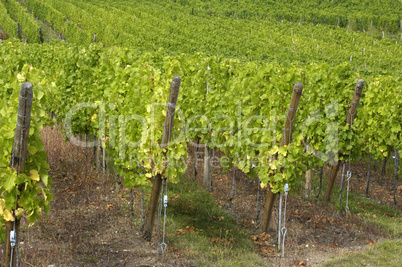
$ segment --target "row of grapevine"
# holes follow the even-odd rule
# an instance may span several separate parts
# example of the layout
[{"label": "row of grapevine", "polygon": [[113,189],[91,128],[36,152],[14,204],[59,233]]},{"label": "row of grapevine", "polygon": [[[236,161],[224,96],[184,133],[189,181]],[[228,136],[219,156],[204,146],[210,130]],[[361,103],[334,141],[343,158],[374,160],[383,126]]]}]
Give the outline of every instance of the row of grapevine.
[{"label": "row of grapevine", "polygon": [[185,7],[192,10],[191,12],[199,16],[215,16],[219,15],[244,19],[253,20],[267,17],[279,20],[284,20],[296,22],[305,22],[317,24],[325,24],[343,27],[347,27],[362,31],[365,30],[370,31],[374,26],[378,29],[395,33],[401,31],[402,9],[402,4],[397,0],[390,1],[384,0],[373,2],[368,0],[364,1],[351,0],[345,1],[296,0],[292,1],[257,1],[253,0],[223,1],[217,1],[183,0],[177,2]]},{"label": "row of grapevine", "polygon": [[[183,77],[178,105],[179,110],[174,132],[176,137],[174,144],[168,147],[168,157],[177,164],[169,165],[166,175],[174,182],[187,167],[178,160],[186,156],[187,143],[198,139],[202,143],[208,143],[211,148],[218,147],[244,172],[258,174],[264,184],[270,184],[276,192],[282,189],[283,183],[287,180],[291,185],[305,169],[337,159],[329,156],[334,151],[343,151],[340,160],[348,160],[350,150],[354,160],[364,149],[363,142],[368,142],[372,136],[351,137],[349,128],[344,119],[355,84],[359,77],[346,63],[334,68],[327,65],[311,65],[301,68],[296,66],[282,67],[274,64],[262,65],[255,62],[243,63],[237,60],[229,60],[217,57],[207,57],[203,54],[185,55],[175,57],[165,56],[160,53],[139,55],[129,49],[116,48],[104,50],[98,46],[68,49],[61,46],[57,47],[57,54],[53,54],[51,47],[22,47],[34,54],[39,53],[43,54],[39,67],[55,78],[58,90],[48,90],[52,100],[47,107],[64,119],[75,105],[81,103],[96,103],[89,107],[77,110],[71,118],[71,131],[75,133],[93,133],[106,140],[106,144],[125,178],[125,186],[146,185],[148,179],[163,170],[164,157],[158,145],[163,132],[164,106],[153,106],[154,103],[162,103],[166,101],[170,79],[175,73]],[[294,126],[293,142],[289,147],[279,148],[278,142],[282,135],[282,130],[291,89],[296,81],[302,81],[304,85],[304,94]],[[305,154],[305,145],[307,138],[310,148],[324,152],[321,160],[310,154]],[[356,119],[356,125],[364,125],[373,117],[360,111]],[[384,92],[373,93],[376,82],[368,78],[368,94],[380,94]],[[286,173],[270,176],[271,171],[286,165]],[[338,142],[329,133],[329,125],[336,125]],[[400,90],[400,80],[394,78],[395,90]],[[400,110],[400,99],[395,97],[395,109]],[[35,59],[30,57],[22,60],[35,65]],[[395,129],[394,134],[400,137],[400,127]],[[400,116],[395,116],[395,123],[400,125]],[[276,161],[269,158],[279,152]],[[380,106],[371,112],[382,112]],[[252,163],[259,167],[251,169]],[[55,66],[54,61],[64,68]],[[183,129],[189,130],[183,136]],[[210,90],[207,94],[206,82]]]},{"label": "row of grapevine", "polygon": [[7,13],[7,10],[2,2],[0,2],[0,14],[2,14],[0,17],[0,25],[3,30],[3,31],[7,33],[9,37],[17,37],[17,23],[13,20],[11,18]]},{"label": "row of grapevine", "polygon": [[[316,27],[285,22],[279,23],[269,20],[262,20],[258,22],[238,20],[227,18],[208,18],[189,16],[178,6],[172,4],[172,9],[163,7],[161,3],[149,2],[143,2],[135,3],[123,1],[115,2],[105,2],[94,0],[84,2],[73,0],[63,1],[55,0],[40,1],[66,15],[70,19],[70,23],[76,23],[90,35],[97,32],[96,40],[108,46],[115,45],[130,47],[140,51],[156,51],[162,46],[168,54],[191,53],[198,51],[204,52],[209,55],[219,55],[246,60],[280,61],[284,64],[292,64],[298,61],[301,65],[312,62],[324,62],[332,65],[336,65],[349,60],[354,69],[369,72],[381,72],[385,70],[399,76],[402,56],[399,42],[394,40],[374,38],[368,34],[358,33],[321,25]],[[29,0],[34,2],[38,0]]]},{"label": "row of grapevine", "polygon": [[402,123],[401,125],[402,111],[401,104],[402,98],[401,78],[379,76],[373,79],[372,83],[369,84],[368,91],[362,101],[362,107],[360,112],[367,114],[364,120],[356,120],[356,128],[361,130],[365,141],[364,146],[369,154],[374,156],[374,159],[381,159],[384,157],[388,157],[394,150],[394,148],[400,148],[402,145]]},{"label": "row of grapevine", "polygon": [[[47,155],[44,150],[44,145],[40,136],[40,132],[44,126],[49,124],[48,117],[45,111],[47,99],[46,92],[46,80],[39,70],[27,65],[23,65],[16,67],[14,58],[6,56],[0,59],[0,73],[2,77],[0,100],[1,98],[0,111],[1,116],[0,123],[0,139],[2,145],[0,151],[0,226],[2,230],[5,221],[13,221],[18,220],[22,217],[27,218],[30,223],[34,223],[41,215],[42,211],[49,212],[49,204],[53,197],[50,192],[51,182],[51,178],[48,174],[49,165],[47,163]],[[28,146],[28,156],[25,167],[25,172],[18,175],[11,168],[13,156],[18,159],[18,155],[13,155],[14,137],[16,128],[17,118],[18,103],[21,84],[26,81],[30,81],[34,85],[34,90]],[[0,45],[0,54],[7,55],[9,47]],[[2,239],[5,234],[1,234]]]},{"label": "row of grapevine", "polygon": [[32,11],[36,17],[42,20],[42,21],[49,22],[55,29],[59,31],[66,37],[67,41],[78,43],[90,43],[92,39],[92,35],[90,33],[86,32],[79,28],[77,24],[68,20],[65,15],[54,9],[43,1],[31,0],[26,0],[25,2],[27,9]]},{"label": "row of grapevine", "polygon": [[[83,47],[60,43],[38,45],[3,42],[0,49],[5,56],[2,72],[10,74],[2,96],[12,102],[16,84],[27,79],[33,81],[39,89],[35,94],[39,107],[32,115],[40,120],[35,121],[35,131],[28,149],[32,161],[28,168],[28,175],[18,177],[6,172],[0,180],[2,187],[2,215],[6,221],[13,219],[11,211],[15,203],[14,190],[22,177],[26,190],[20,193],[18,204],[23,210],[17,210],[18,216],[23,213],[33,222],[42,208],[47,211],[51,196],[49,192],[50,181],[47,172],[46,156],[39,135],[46,116],[43,107],[63,119],[67,135],[71,142],[82,146],[86,143],[76,139],[79,133],[92,134],[102,141],[102,145],[112,157],[120,177],[124,177],[124,185],[129,188],[150,186],[152,177],[168,177],[170,182],[178,182],[187,167],[187,146],[196,143],[221,150],[225,156],[221,163],[225,170],[235,165],[250,177],[258,176],[263,186],[269,186],[272,193],[282,192],[286,182],[293,189],[306,170],[317,166],[340,161],[358,160],[368,147],[384,153],[394,147],[401,152],[401,120],[402,98],[396,97],[386,107],[383,102],[392,94],[398,95],[402,88],[400,79],[391,76],[365,77],[367,84],[362,97],[362,106],[356,116],[352,134],[350,126],[345,120],[356,81],[362,75],[353,71],[347,62],[334,68],[326,64],[312,64],[301,67],[294,65],[284,67],[274,63],[245,62],[215,56],[209,57],[202,53],[165,56],[163,52],[137,54],[133,49],[121,48],[104,48],[98,44]],[[173,75],[180,75],[182,79],[171,142],[165,149],[159,146],[163,135],[169,84]],[[293,128],[290,145],[278,145],[284,136],[284,124],[293,86],[298,81],[302,81],[304,86],[296,117],[291,123]],[[3,149],[3,159],[10,159],[11,153],[8,148],[12,142],[12,107],[9,103],[1,112],[7,118],[2,121],[10,124],[0,128],[0,136],[10,144]],[[384,149],[380,133],[372,127],[373,119],[385,119],[388,108],[396,113],[384,122],[384,127],[392,128]],[[32,66],[41,69],[40,74]],[[46,88],[46,97],[42,88]]]},{"label": "row of grapevine", "polygon": [[6,8],[8,13],[13,20],[19,23],[21,27],[22,33],[27,40],[31,43],[40,43],[39,36],[39,28],[38,24],[34,21],[33,17],[28,13],[26,9],[21,6],[20,3],[15,0],[2,0],[2,2]]},{"label": "row of grapevine", "polygon": [[[105,9],[101,8],[98,4],[92,4],[87,2],[77,1],[69,1],[45,0],[51,5],[68,16],[82,26],[85,30],[96,34],[96,40],[100,41],[107,46],[118,45],[128,47],[135,45],[138,47],[142,44],[146,44],[154,49],[156,49],[152,43],[152,39],[147,39],[143,36],[139,34],[138,30],[141,29],[140,21],[137,22],[137,17],[130,15],[129,16],[124,12],[116,9],[111,6]],[[148,32],[152,31],[157,34],[159,28],[155,26],[151,29],[146,29]],[[134,21],[134,23],[128,23],[128,21]]]}]

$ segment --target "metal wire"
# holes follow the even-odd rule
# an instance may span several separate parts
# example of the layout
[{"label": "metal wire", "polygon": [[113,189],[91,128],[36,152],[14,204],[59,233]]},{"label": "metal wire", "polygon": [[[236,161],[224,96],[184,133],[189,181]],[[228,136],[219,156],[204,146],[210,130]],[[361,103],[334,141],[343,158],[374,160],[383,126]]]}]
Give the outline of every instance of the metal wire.
[{"label": "metal wire", "polygon": [[[16,232],[16,223],[17,217],[16,219],[15,211],[17,210],[18,194],[18,185],[19,181],[20,167],[22,156],[22,149],[20,149],[19,154],[19,160],[17,168],[17,181],[15,189],[16,189],[16,198],[14,214],[13,229],[10,233],[11,256],[10,261],[10,267],[12,267],[13,263],[13,253],[14,249],[16,250],[17,264],[16,264],[18,267],[18,257],[19,259],[18,250],[18,244]],[[20,140],[20,143],[22,146],[24,133],[26,129],[23,125],[22,128]],[[13,149],[12,152],[12,158],[11,163],[13,167],[15,162],[14,163],[15,153]],[[27,118],[29,116],[23,116],[19,114],[17,115],[21,117]],[[19,125],[18,120],[17,121],[17,125]],[[13,146],[14,148],[15,146],[15,141]]]},{"label": "metal wire", "polygon": [[[163,227],[162,238],[162,242],[160,242],[160,246],[162,254],[162,257],[164,257],[167,249],[167,245],[165,242],[166,223],[166,219],[167,213],[166,211],[167,207],[167,202],[168,198],[167,193],[167,184],[166,179],[165,177],[162,186],[161,203],[160,207],[162,211],[162,205],[163,203],[164,211]],[[161,220],[161,211],[160,214],[159,220]]]},{"label": "metal wire", "polygon": [[[346,219],[348,219],[348,215],[350,210],[348,204],[348,199],[350,184],[350,180],[352,175],[351,168],[351,159],[352,145],[353,129],[352,131],[353,124],[353,120],[357,109],[355,109],[355,111],[352,115],[349,110],[350,118],[350,128],[349,147],[349,158],[347,176],[347,187],[346,204],[345,209],[346,215]],[[352,102],[352,106],[357,103],[353,101]]]},{"label": "metal wire", "polygon": [[285,202],[284,207],[283,223],[283,227],[281,228],[281,232],[283,237],[282,242],[282,256],[284,256],[285,252],[285,239],[287,231],[286,224],[286,209],[287,199],[289,188],[287,183],[286,182],[284,189]]}]

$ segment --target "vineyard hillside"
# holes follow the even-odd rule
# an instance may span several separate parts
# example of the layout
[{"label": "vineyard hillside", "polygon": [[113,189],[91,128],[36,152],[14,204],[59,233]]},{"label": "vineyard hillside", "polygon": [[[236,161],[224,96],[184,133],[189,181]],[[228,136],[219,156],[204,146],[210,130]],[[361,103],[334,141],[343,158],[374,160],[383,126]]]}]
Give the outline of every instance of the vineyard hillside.
[{"label": "vineyard hillside", "polygon": [[398,0],[278,0],[139,0],[0,0],[0,255],[3,266],[370,266],[401,266],[402,190],[400,159],[402,151],[402,2]]}]

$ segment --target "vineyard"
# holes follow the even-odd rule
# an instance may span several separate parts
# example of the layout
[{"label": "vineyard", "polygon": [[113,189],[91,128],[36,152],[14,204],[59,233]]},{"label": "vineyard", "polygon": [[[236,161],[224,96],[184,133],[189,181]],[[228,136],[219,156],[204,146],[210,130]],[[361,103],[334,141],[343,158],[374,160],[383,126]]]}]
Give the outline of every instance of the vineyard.
[{"label": "vineyard", "polygon": [[[156,1],[0,0],[0,19],[0,115],[0,224],[4,266],[65,266],[141,266],[145,265],[222,266],[242,265],[306,266],[326,263],[332,265],[400,265],[402,222],[402,190],[400,160],[402,153],[402,7],[401,1],[249,1],[194,1],[190,0]],[[371,258],[358,249],[378,243],[373,249],[381,252],[386,259]],[[331,262],[331,257],[355,252],[357,262],[346,257]]]}]

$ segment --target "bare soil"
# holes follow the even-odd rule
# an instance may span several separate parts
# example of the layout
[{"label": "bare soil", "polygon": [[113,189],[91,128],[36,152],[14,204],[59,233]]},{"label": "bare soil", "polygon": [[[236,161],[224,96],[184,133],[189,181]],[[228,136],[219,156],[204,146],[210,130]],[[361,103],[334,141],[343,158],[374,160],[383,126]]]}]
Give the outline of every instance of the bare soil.
[{"label": "bare soil", "polygon": [[21,266],[187,266],[185,258],[176,257],[162,262],[155,244],[146,242],[142,239],[140,231],[141,221],[141,212],[138,204],[140,200],[139,194],[135,194],[135,204],[134,215],[131,209],[131,201],[129,190],[118,184],[116,178],[109,175],[103,176],[101,171],[96,171],[93,149],[80,148],[66,141],[58,129],[48,127],[43,130],[42,135],[50,166],[50,174],[53,180],[52,189],[54,196],[48,217],[44,216],[30,228],[25,220],[21,222],[21,233],[19,240]]},{"label": "bare soil", "polygon": [[[170,248],[163,261],[155,243],[148,243],[143,240],[140,231],[142,223],[140,193],[134,190],[132,203],[129,190],[124,187],[115,175],[103,175],[96,158],[93,148],[89,149],[81,148],[66,142],[59,129],[48,127],[43,130],[42,135],[50,166],[50,173],[53,179],[52,190],[54,196],[48,217],[45,216],[29,228],[27,221],[22,221],[19,242],[21,266],[195,266],[186,256],[186,252],[174,247]],[[278,212],[276,207],[269,235],[263,236],[258,234],[259,223],[256,217],[257,179],[251,179],[238,170],[236,177],[236,192],[233,201],[228,201],[232,183],[232,168],[226,175],[219,166],[213,169],[213,189],[212,194],[216,200],[216,204],[227,210],[237,220],[238,224],[249,230],[251,239],[259,246],[261,258],[267,258],[267,266],[313,266],[324,262],[331,257],[356,252],[389,236],[371,224],[353,215],[347,220],[334,208],[329,208],[313,200],[307,200],[291,191],[287,200],[286,245],[285,258],[275,251],[276,223],[278,219]],[[392,179],[379,177],[374,173],[371,185],[371,197],[391,206]],[[365,166],[356,163],[353,167],[357,178],[352,181],[351,190],[365,191]],[[199,164],[196,180],[202,185],[203,166]],[[190,161],[187,173],[188,179],[193,179],[193,161]],[[190,147],[189,154],[194,156],[194,150]],[[400,191],[397,199],[402,202]],[[266,201],[262,194],[262,205]],[[215,156],[223,156],[218,151]],[[396,208],[401,209],[401,203]],[[200,153],[200,160],[204,156]],[[398,186],[402,185],[399,179]]]},{"label": "bare soil", "polygon": [[[270,236],[270,246],[263,242],[261,248],[262,255],[268,258],[273,266],[313,266],[321,264],[333,257],[357,252],[382,240],[391,237],[373,224],[363,220],[356,215],[350,214],[347,221],[345,214],[333,207],[328,207],[315,199],[319,190],[313,190],[311,201],[299,195],[304,194],[293,190],[289,195],[287,201],[286,225],[287,231],[286,236],[285,257],[280,253],[276,253],[277,242],[276,238],[278,217],[278,205],[275,206],[269,232]],[[252,179],[237,169],[236,174],[236,192],[233,200],[229,201],[232,184],[233,167],[225,175],[217,164],[213,170],[213,190],[212,194],[216,200],[216,204],[228,210],[237,219],[238,223],[249,229],[255,236],[259,231],[259,221],[262,217],[263,207],[265,200],[266,189],[262,191],[262,206],[260,214],[257,219],[257,208],[258,178]],[[370,191],[369,197],[399,210],[402,208],[402,191],[401,180],[397,180],[397,205],[393,205],[393,179],[389,177],[381,177],[379,168],[374,172],[371,166]],[[359,191],[363,196],[366,188],[367,166],[362,163],[352,164],[353,178],[350,185],[350,191]],[[199,148],[198,158],[197,181],[202,185],[203,167],[200,163],[203,157],[203,148]],[[194,177],[194,164],[188,170],[187,176]],[[329,168],[324,168],[323,181],[329,174]],[[339,172],[336,182],[340,184],[341,172]],[[216,152],[215,157],[223,156],[221,152]],[[190,149],[189,154],[194,156],[194,149]],[[333,192],[332,198],[340,197]],[[321,197],[326,189],[323,185]],[[345,194],[342,202],[345,203]],[[317,176],[320,171],[316,170]]]}]

